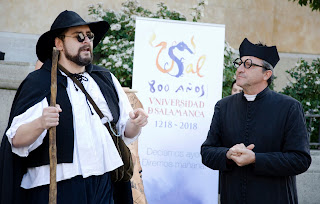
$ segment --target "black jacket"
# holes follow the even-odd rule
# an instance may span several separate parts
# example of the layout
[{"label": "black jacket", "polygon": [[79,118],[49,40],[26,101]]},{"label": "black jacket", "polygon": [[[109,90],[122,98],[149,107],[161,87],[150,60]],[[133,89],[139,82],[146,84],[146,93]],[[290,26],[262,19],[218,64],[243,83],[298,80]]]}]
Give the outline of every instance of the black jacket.
[{"label": "black jacket", "polygon": [[[221,204],[227,203],[270,204],[298,203],[295,175],[305,172],[311,164],[308,135],[305,122],[304,113],[301,104],[293,98],[277,93],[267,88],[259,93],[254,101],[248,102],[242,93],[227,97],[221,100],[216,104],[214,114],[208,135],[206,140],[201,147],[201,152],[203,164],[213,169],[221,171]],[[237,166],[233,161],[227,164],[226,154],[229,148],[238,143],[251,144],[255,145],[254,151],[256,155],[256,163],[242,167]]]},{"label": "black jacket", "polygon": [[[23,195],[21,195],[20,187],[23,174],[26,173],[27,167],[34,167],[49,164],[49,151],[48,132],[42,144],[38,148],[31,152],[28,157],[21,158],[12,152],[11,147],[6,135],[3,136],[0,149],[0,203],[22,203],[23,199]],[[41,69],[35,71],[29,74],[19,87],[14,99],[11,110],[7,129],[9,128],[14,117],[21,114],[34,105],[42,100],[46,97],[49,103],[50,99],[51,65],[51,60],[47,60],[44,64]],[[59,119],[59,125],[56,127],[57,157],[57,163],[72,163],[73,159],[74,137],[72,109],[66,90],[67,84],[67,78],[58,71],[57,84],[57,102],[63,110],[60,114]],[[117,122],[120,114],[119,105],[119,99],[112,80],[110,72],[106,69],[91,64],[86,67],[86,70],[98,85],[109,107],[113,117],[113,121]]]}]

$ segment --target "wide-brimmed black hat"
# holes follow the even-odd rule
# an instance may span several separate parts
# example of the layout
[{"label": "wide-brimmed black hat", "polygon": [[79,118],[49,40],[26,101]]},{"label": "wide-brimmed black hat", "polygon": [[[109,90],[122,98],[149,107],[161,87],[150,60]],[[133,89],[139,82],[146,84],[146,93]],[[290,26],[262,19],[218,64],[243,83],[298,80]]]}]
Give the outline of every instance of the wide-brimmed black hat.
[{"label": "wide-brimmed black hat", "polygon": [[245,56],[253,56],[266,61],[274,67],[272,68],[274,68],[280,59],[278,53],[276,46],[269,46],[271,47],[265,46],[261,46],[251,43],[246,37],[241,44],[239,48],[240,57]]},{"label": "wide-brimmed black hat", "polygon": [[66,29],[72,27],[86,25],[88,25],[90,29],[94,34],[93,48],[95,48],[108,30],[110,26],[106,21],[86,22],[75,12],[66,10],[59,14],[53,23],[49,31],[41,35],[37,43],[36,48],[36,53],[39,60],[43,62],[52,56],[52,49],[55,45],[53,40]]}]

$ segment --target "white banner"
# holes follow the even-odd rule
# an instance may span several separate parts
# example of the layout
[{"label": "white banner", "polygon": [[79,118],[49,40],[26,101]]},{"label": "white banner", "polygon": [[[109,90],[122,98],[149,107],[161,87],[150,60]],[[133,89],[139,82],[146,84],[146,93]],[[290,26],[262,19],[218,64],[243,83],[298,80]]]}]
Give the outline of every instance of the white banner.
[{"label": "white banner", "polygon": [[142,167],[142,178],[147,199],[149,204],[205,204],[218,203],[218,171],[214,171],[204,166],[201,161],[200,148],[207,135],[213,114],[215,103],[222,97],[223,66],[225,26],[221,25],[143,18],[137,17],[136,22],[134,59],[133,78],[133,89],[138,91],[137,95],[149,115],[149,124],[144,127],[139,140],[139,154]]}]

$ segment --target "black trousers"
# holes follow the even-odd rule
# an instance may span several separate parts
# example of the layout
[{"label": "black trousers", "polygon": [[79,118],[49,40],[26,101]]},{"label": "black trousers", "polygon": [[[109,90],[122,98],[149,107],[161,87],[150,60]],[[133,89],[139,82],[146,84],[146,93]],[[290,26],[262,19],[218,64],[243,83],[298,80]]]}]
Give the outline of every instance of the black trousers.
[{"label": "black trousers", "polygon": [[114,183],[114,195],[113,193],[114,199],[114,203],[117,204],[133,204],[132,190],[131,186],[131,182],[129,181],[127,182],[118,182]]},{"label": "black trousers", "polygon": [[[113,197],[113,186],[111,180],[109,172],[99,176],[91,176],[87,178],[83,178],[82,176],[77,176],[67,180],[61,181],[57,183],[57,204],[114,204]],[[40,204],[48,204],[49,198],[49,185],[43,185],[35,188],[24,190],[27,198],[25,203]]]}]

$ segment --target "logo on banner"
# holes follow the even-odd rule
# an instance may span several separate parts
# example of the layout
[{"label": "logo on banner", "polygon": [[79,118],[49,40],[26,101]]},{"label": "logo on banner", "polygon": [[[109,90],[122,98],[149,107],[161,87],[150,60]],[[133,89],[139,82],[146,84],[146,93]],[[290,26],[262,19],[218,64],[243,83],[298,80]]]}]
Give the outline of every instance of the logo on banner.
[{"label": "logo on banner", "polygon": [[[163,41],[159,43],[154,43],[156,36],[154,33],[150,38],[149,43],[153,48],[158,49],[157,57],[155,59],[156,68],[160,73],[165,74],[177,78],[183,77],[185,73],[186,74],[201,78],[204,77],[202,70],[206,60],[206,55],[202,55],[196,59],[196,45],[194,41],[194,36],[191,37],[190,42],[178,41],[173,41],[169,43],[167,41]],[[205,96],[205,88],[203,84],[196,84],[189,83],[185,84],[179,85],[173,88],[175,93],[193,93],[200,97]],[[154,80],[150,80],[149,83],[151,93],[160,92],[168,92],[170,89],[169,84],[162,84],[158,83]]]},{"label": "logo on banner", "polygon": [[[200,73],[206,59],[205,54],[199,57],[195,64],[191,63],[184,67],[184,60],[189,56],[195,54],[196,46],[194,42],[194,37],[193,35],[190,41],[191,47],[188,43],[182,41],[178,43],[174,42],[168,47],[168,42],[163,41],[156,45],[155,46],[152,44],[157,35],[153,34],[149,42],[151,46],[156,48],[161,47],[157,55],[156,61],[156,65],[157,69],[161,72],[177,78],[181,77],[184,73],[189,74],[189,73],[194,74],[199,77],[203,77],[204,76]],[[159,60],[160,55],[164,55],[168,57],[169,61],[161,64]],[[181,57],[177,56],[177,52],[183,56]],[[168,52],[163,52],[168,48]],[[175,66],[178,70],[178,71],[174,69]],[[194,51],[190,50],[192,46],[192,48]],[[173,52],[176,51],[176,53]]]}]

